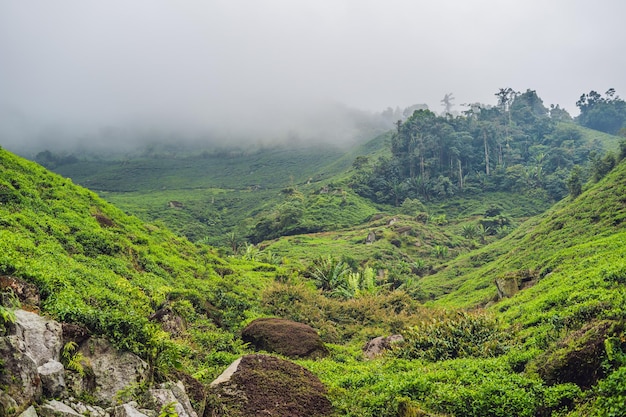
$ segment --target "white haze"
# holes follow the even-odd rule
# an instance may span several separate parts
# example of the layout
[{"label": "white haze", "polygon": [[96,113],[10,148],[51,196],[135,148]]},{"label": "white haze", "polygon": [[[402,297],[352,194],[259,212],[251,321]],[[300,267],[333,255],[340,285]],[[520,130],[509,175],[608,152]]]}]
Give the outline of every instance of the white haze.
[{"label": "white haze", "polygon": [[575,102],[582,93],[615,88],[619,94],[626,95],[626,56],[622,53],[626,32],[622,21],[626,6],[621,0],[446,0],[439,1],[403,0],[131,0],[0,0],[0,145],[10,148],[31,145],[120,146],[156,138],[160,140],[255,141],[282,139],[338,143],[377,128],[382,121],[373,114],[390,107],[427,103],[433,111],[441,112],[441,98],[452,91],[456,110],[463,110],[460,104],[474,102],[495,103],[494,93],[501,87],[536,90],[546,105],[559,104],[575,114]]}]

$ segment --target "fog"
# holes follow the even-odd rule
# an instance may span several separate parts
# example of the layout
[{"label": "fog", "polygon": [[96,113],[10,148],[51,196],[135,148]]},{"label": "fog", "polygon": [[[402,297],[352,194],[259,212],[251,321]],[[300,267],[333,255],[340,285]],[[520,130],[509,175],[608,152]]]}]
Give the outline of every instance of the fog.
[{"label": "fog", "polygon": [[464,111],[463,104],[475,102],[496,104],[494,93],[504,86],[518,90],[535,89],[546,105],[559,104],[576,115],[575,101],[584,93],[615,88],[618,94],[626,95],[626,56],[622,52],[626,34],[622,21],[626,6],[621,0],[525,0],[451,0],[445,1],[375,0],[196,0],[106,0],[0,0],[0,145],[11,149],[59,146],[128,146],[146,140],[223,142],[289,140],[335,143],[354,140],[380,130],[389,122],[378,114],[389,107],[402,108],[425,102],[433,111],[441,112],[443,94],[454,93],[453,111]]}]

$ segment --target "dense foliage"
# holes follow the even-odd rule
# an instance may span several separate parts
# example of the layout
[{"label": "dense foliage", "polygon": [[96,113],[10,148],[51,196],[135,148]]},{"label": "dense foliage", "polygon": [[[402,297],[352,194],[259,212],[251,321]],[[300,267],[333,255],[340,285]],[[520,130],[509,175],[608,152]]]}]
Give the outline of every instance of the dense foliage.
[{"label": "dense foliage", "polygon": [[594,90],[582,95],[576,104],[580,111],[577,121],[582,125],[586,127],[613,134],[617,134],[621,129],[626,128],[626,102],[617,95],[615,90],[612,88],[605,93],[604,97]]},{"label": "dense foliage", "polygon": [[391,157],[384,157],[372,162],[362,159],[355,165],[354,189],[360,194],[376,201],[399,205],[407,198],[418,198],[425,201],[435,198],[444,198],[459,194],[486,191],[526,191],[539,195],[544,194],[554,200],[559,200],[568,193],[568,182],[573,167],[585,164],[593,153],[602,151],[601,144],[586,141],[583,134],[573,123],[561,122],[564,118],[558,108],[547,109],[534,90],[528,90],[521,94],[509,89],[501,89],[498,95],[500,104],[496,107],[474,106],[462,116],[439,116],[428,110],[417,110],[404,122],[398,122],[397,131],[391,139]]}]

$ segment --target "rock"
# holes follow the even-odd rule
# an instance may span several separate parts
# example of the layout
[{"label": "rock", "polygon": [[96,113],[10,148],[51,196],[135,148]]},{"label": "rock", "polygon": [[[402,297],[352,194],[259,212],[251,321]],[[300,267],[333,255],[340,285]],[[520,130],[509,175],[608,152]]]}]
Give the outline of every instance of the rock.
[{"label": "rock", "polygon": [[56,400],[50,400],[41,405],[39,409],[38,415],[41,417],[84,417],[68,405]]},{"label": "rock", "polygon": [[371,231],[367,235],[365,243],[368,244],[373,244],[376,240],[376,236],[375,232]]},{"label": "rock", "polygon": [[51,360],[59,361],[61,346],[62,348],[62,327],[57,321],[50,320],[33,313],[17,309],[19,310],[15,310],[16,322],[15,320],[16,335],[23,341],[25,353],[33,359],[37,366],[40,366]]},{"label": "rock", "polygon": [[188,397],[192,405],[199,415],[203,414],[203,407],[206,397],[206,393],[205,386],[193,377],[181,371],[173,371],[173,376],[179,380],[178,385],[182,384],[185,393]]},{"label": "rock", "polygon": [[180,381],[175,384],[170,382],[162,384],[159,389],[151,389],[150,393],[159,407],[159,409],[168,404],[173,403],[175,410],[179,417],[198,417],[190,402],[189,398],[186,393],[183,383]]},{"label": "rock", "polygon": [[231,416],[287,416],[294,417],[331,416],[333,411],[332,406],[326,395],[326,390],[322,383],[310,371],[292,362],[265,355],[254,354],[244,356],[227,368],[227,375],[222,375],[211,384],[204,416],[218,417]]},{"label": "rock", "polygon": [[509,298],[516,294],[516,293],[533,285],[538,281],[539,277],[538,271],[532,270],[520,270],[518,271],[510,272],[502,276],[495,279],[495,284],[497,288],[498,295],[498,299]]},{"label": "rock", "polygon": [[100,338],[91,338],[78,349],[83,355],[84,363],[89,365],[85,372],[87,377],[82,380],[82,387],[77,387],[75,383],[73,385],[75,393],[79,395],[81,390],[87,391],[92,394],[100,401],[110,405],[117,392],[126,388],[131,385],[144,382],[148,376],[148,364],[132,353],[117,351],[107,340]]},{"label": "rock", "polygon": [[18,405],[16,401],[10,396],[6,393],[0,390],[0,416],[4,417],[7,416],[13,416],[18,409]]},{"label": "rock", "polygon": [[127,403],[121,405],[114,408],[113,415],[115,417],[149,417],[140,411],[136,408],[136,404],[131,403]]},{"label": "rock", "polygon": [[63,365],[59,362],[60,352],[62,344],[62,331],[61,326],[58,322],[47,319],[31,312],[17,309],[15,313],[15,322],[12,329],[13,334],[0,338],[0,356],[4,361],[4,372],[0,374],[0,385],[6,386],[7,393],[13,397],[20,407],[24,407],[35,401],[39,400],[44,393],[50,396],[60,396],[65,390]]},{"label": "rock", "polygon": [[160,322],[163,330],[175,336],[180,335],[185,329],[185,323],[182,317],[174,312],[171,308],[167,307],[158,310],[150,316],[150,320]]},{"label": "rock", "polygon": [[393,344],[402,342],[404,340],[403,336],[399,335],[392,335],[387,337],[377,337],[367,342],[362,349],[365,357],[368,359],[373,359],[392,347]]},{"label": "rock", "polygon": [[495,283],[497,290],[498,295],[498,299],[509,298],[516,294],[519,290],[519,284],[515,278],[505,277],[500,277],[495,279]]},{"label": "rock", "polygon": [[278,353],[291,358],[314,358],[326,356],[328,352],[316,331],[308,325],[278,318],[264,318],[255,320],[248,325],[242,332],[242,340],[250,344],[257,350],[261,350]]},{"label": "rock", "polygon": [[86,407],[88,412],[90,416],[95,417],[109,417],[105,410],[102,408],[97,406],[91,405],[87,405]]},{"label": "rock", "polygon": [[32,406],[29,407],[23,412],[18,416],[20,417],[38,417],[38,415],[36,411],[34,406],[30,405]]},{"label": "rock", "polygon": [[0,372],[0,386],[2,386],[5,392],[15,400],[19,406],[26,406],[31,403],[40,399],[42,394],[42,386],[35,361],[26,353],[26,346],[23,340],[16,335],[9,335],[11,336],[0,337],[0,357],[3,361],[3,372]]},{"label": "rock", "polygon": [[60,362],[54,360],[50,360],[43,365],[38,367],[38,371],[42,384],[43,394],[48,397],[58,397],[64,392],[66,387],[64,378],[65,370],[63,366]]}]

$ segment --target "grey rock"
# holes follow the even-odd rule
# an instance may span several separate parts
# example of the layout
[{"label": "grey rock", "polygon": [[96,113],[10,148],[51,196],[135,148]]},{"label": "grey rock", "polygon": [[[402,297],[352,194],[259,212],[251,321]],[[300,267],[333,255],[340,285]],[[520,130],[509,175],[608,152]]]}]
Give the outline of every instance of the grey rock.
[{"label": "grey rock", "polygon": [[0,356],[4,362],[4,372],[0,373],[0,385],[4,386],[6,393],[14,399],[19,406],[25,407],[29,404],[40,399],[42,394],[42,385],[38,373],[36,364],[30,356],[26,354],[25,343],[16,335],[0,337]]},{"label": "grey rock", "polygon": [[29,407],[23,412],[18,416],[20,417],[38,417],[38,415],[36,411],[34,406],[30,405],[32,406]]},{"label": "grey rock", "polygon": [[43,387],[39,373],[38,368],[50,361],[58,362],[62,341],[61,325],[55,321],[44,318],[34,313],[19,309],[14,312],[16,320],[12,328],[12,334],[0,338],[0,355],[4,362],[4,371],[0,376],[0,385],[7,387],[6,392],[22,407],[40,399],[43,392]]},{"label": "grey rock", "polygon": [[[156,389],[151,389],[150,393],[157,404],[159,410],[166,405],[173,404],[175,412],[177,413],[179,417],[198,417],[196,413],[191,406],[189,399],[184,391],[185,389],[175,385],[169,389],[164,388]],[[176,395],[174,391],[176,391]]]},{"label": "grey rock", "polygon": [[384,351],[390,349],[393,345],[393,344],[402,342],[404,340],[403,336],[399,335],[392,335],[387,337],[377,337],[367,342],[363,348],[364,356],[368,359],[373,359],[378,356],[384,353]]},{"label": "grey rock", "polygon": [[16,330],[16,334],[24,344],[24,350],[33,360],[38,367],[51,360],[59,361],[62,344],[62,327],[58,322],[44,318],[34,313],[28,312],[24,310],[15,310],[16,319],[15,324]]},{"label": "grey rock", "polygon": [[41,417],[84,417],[75,410],[62,402],[55,400],[49,400],[40,406],[38,415]]},{"label": "grey rock", "polygon": [[121,405],[114,408],[113,416],[116,417],[149,417],[140,411],[135,407],[137,407],[136,403],[134,404],[130,403],[126,403]]},{"label": "grey rock", "polygon": [[103,408],[96,406],[92,406],[88,405],[86,406],[87,412],[88,414],[93,417],[105,417],[108,415],[107,414]]},{"label": "grey rock", "polygon": [[43,365],[38,367],[38,372],[41,379],[42,386],[44,395],[51,397],[57,397],[64,393],[66,388],[64,376],[65,370],[62,364],[55,360],[50,360]]},{"label": "grey rock", "polygon": [[93,375],[92,386],[83,388],[90,392],[100,401],[107,404],[111,404],[116,394],[120,391],[132,385],[144,382],[148,376],[148,364],[137,356],[128,352],[121,352],[115,349],[109,342],[104,339],[98,338],[91,338],[81,346],[80,351],[85,359],[85,363],[90,364],[90,370]]}]

